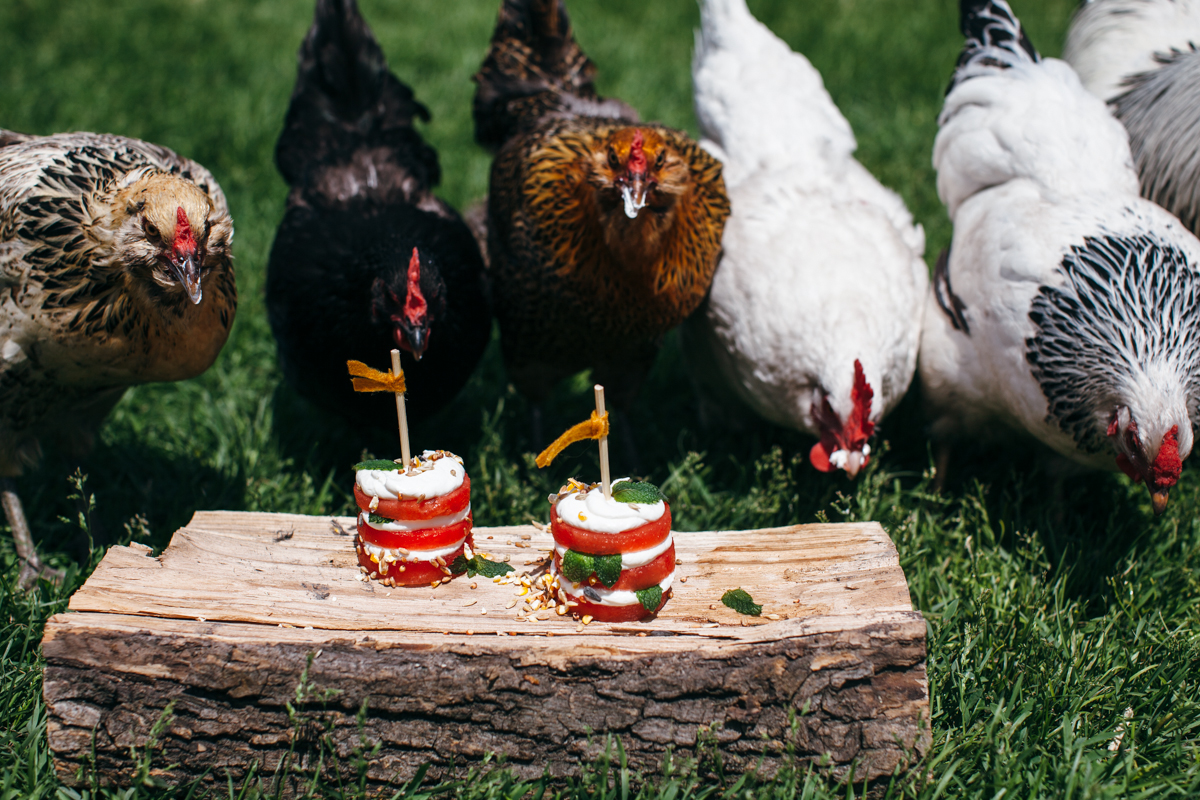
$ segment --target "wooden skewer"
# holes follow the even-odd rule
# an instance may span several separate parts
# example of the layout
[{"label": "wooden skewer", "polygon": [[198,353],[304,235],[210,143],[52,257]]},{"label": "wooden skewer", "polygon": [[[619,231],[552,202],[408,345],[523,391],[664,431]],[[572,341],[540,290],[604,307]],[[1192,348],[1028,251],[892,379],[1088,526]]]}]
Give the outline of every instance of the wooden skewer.
[{"label": "wooden skewer", "polygon": [[[406,402],[404,393],[398,391],[395,395],[402,454],[405,474],[409,474],[411,470],[411,454],[406,409]],[[399,376],[401,372],[400,361],[400,352],[397,348],[390,351],[391,356],[392,372],[394,376]]]},{"label": "wooden skewer", "polygon": [[[599,454],[602,492],[605,500],[610,500],[612,496],[611,492],[610,471],[607,436],[599,438]],[[602,418],[605,413],[604,386],[597,384],[594,388],[597,414]]]}]

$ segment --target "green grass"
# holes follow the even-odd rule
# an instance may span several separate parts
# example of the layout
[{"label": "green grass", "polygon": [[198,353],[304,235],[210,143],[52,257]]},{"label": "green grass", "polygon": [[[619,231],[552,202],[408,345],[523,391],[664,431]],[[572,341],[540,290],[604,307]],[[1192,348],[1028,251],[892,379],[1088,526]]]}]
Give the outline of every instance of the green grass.
[{"label": "green grass", "polygon": [[[929,455],[917,400],[909,398],[881,429],[889,444],[856,483],[815,473],[802,459],[812,441],[765,425],[740,432],[704,431],[676,343],[669,340],[634,418],[650,478],[665,485],[682,529],[753,527],[807,521],[878,519],[899,546],[915,605],[927,616],[934,741],[926,763],[885,790],[895,798],[1184,797],[1200,795],[1200,483],[1187,469],[1165,516],[1153,519],[1144,490],[1115,475],[1093,475],[1058,485],[1027,451],[973,454],[961,462],[942,496],[929,490]],[[132,390],[109,419],[85,468],[96,503],[92,526],[98,545],[137,539],[160,547],[199,508],[329,513],[349,509],[350,453],[338,425],[315,414],[281,384],[262,300],[266,255],[286,194],[270,160],[294,77],[294,54],[312,13],[308,0],[112,0],[5,0],[0,5],[0,126],[37,133],[76,129],[115,132],[163,143],[210,166],[229,196],[237,227],[235,246],[241,303],[234,333],[216,365],[198,380]],[[857,133],[863,163],[902,194],[929,236],[929,261],[949,241],[950,227],[935,192],[930,157],[936,115],[960,43],[952,0],[761,0],[750,5],[765,22],[813,61]],[[73,466],[53,456],[19,483],[42,549],[72,571],[66,588],[17,593],[11,543],[0,536],[0,798],[74,797],[51,776],[41,693],[40,630],[94,563],[76,521],[80,503],[67,480]],[[488,157],[470,141],[470,77],[483,57],[497,1],[361,2],[394,68],[434,113],[424,132],[441,152],[445,196],[460,207],[485,193]],[[494,344],[472,383],[447,413],[414,431],[416,443],[451,447],[469,458],[479,524],[521,522],[543,511],[545,493],[569,474],[594,471],[594,457],[571,453],[543,475],[529,464],[526,407],[506,384]],[[570,0],[580,41],[600,67],[600,88],[632,102],[645,116],[694,131],[688,66],[697,11],[692,0]],[[629,787],[619,765],[600,762],[560,793],[577,798],[810,798],[862,796],[797,766],[768,783],[684,765]],[[1074,1],[1023,0],[1016,5],[1034,41],[1048,55],[1057,54]],[[536,790],[495,771],[477,780],[445,787],[403,787],[404,796],[510,797]],[[551,403],[549,429],[584,417],[590,402],[583,379],[562,387]],[[313,795],[358,796],[354,787],[315,787]],[[263,787],[250,784],[217,792],[252,797]],[[120,797],[162,794],[142,785]],[[382,454],[396,449],[386,440],[371,447]],[[1108,749],[1122,723],[1121,748]]]}]

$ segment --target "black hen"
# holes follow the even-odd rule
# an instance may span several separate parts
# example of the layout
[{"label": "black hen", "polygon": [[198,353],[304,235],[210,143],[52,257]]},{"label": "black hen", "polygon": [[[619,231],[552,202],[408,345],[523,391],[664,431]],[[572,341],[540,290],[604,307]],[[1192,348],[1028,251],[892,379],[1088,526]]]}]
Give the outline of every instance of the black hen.
[{"label": "black hen", "polygon": [[301,395],[363,428],[384,424],[395,408],[391,396],[355,394],[347,375],[346,360],[354,359],[385,368],[391,348],[400,348],[408,386],[410,418],[425,418],[447,404],[466,382],[482,354],[491,330],[483,263],[476,240],[455,210],[430,193],[441,177],[436,154],[413,127],[414,118],[429,119],[428,111],[389,70],[382,51],[353,0],[318,0],[313,24],[299,51],[298,78],[276,152],[276,165],[292,189],[271,253],[267,281],[267,306],[285,376]]}]

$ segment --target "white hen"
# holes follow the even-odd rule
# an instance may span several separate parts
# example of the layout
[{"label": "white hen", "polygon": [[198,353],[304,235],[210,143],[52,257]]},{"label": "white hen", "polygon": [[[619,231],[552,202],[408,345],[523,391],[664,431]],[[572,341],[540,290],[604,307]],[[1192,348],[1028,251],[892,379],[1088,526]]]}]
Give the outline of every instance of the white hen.
[{"label": "white hen", "polygon": [[996,436],[1003,425],[1024,432],[1081,466],[1122,470],[1150,488],[1155,510],[1160,513],[1193,445],[1193,427],[1200,398],[1200,243],[1167,212],[1140,197],[1124,130],[1063,61],[1039,58],[1005,0],[962,0],[962,30],[967,39],[942,115],[934,150],[939,193],[955,225],[948,264],[939,262],[922,338],[921,379],[936,417],[935,435]]},{"label": "white hen", "polygon": [[809,456],[819,470],[843,468],[852,478],[870,457],[868,441],[876,422],[900,400],[913,376],[928,277],[923,261],[924,235],[896,194],[883,187],[851,156],[857,144],[849,126],[832,101],[814,67],[752,17],[743,0],[703,0],[693,68],[696,108],[706,147],[722,161],[732,208],[723,236],[723,254],[707,302],[685,325],[685,342],[692,371],[719,394],[732,392],[767,420],[820,437]]},{"label": "white hen", "polygon": [[1200,232],[1200,50],[1200,0],[1092,0],[1080,7],[1069,32],[1063,57],[1076,69],[1085,87],[1105,101],[1127,129],[1144,196],[1172,211],[1194,232]]}]

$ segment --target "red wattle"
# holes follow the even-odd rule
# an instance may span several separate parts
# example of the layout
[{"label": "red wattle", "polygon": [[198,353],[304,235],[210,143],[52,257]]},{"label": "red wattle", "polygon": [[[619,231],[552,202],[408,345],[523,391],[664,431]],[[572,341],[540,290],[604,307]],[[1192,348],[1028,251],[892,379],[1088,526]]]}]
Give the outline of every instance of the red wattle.
[{"label": "red wattle", "polygon": [[819,442],[810,449],[809,458],[814,468],[822,472],[830,472],[833,468],[822,443]]},{"label": "red wattle", "polygon": [[1147,483],[1153,489],[1162,489],[1174,486],[1178,481],[1182,467],[1182,461],[1178,453],[1178,426],[1173,426],[1164,436],[1157,456],[1147,477]]}]

